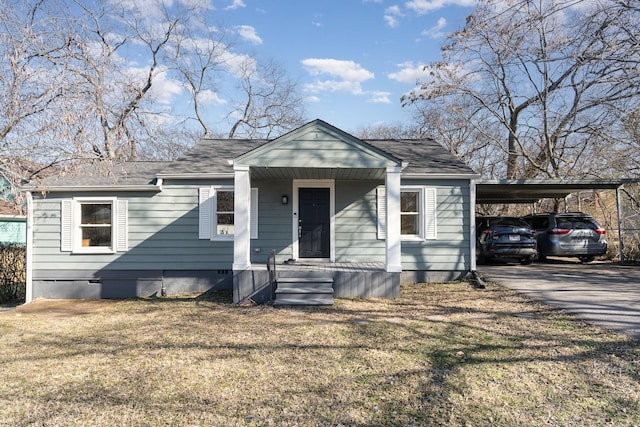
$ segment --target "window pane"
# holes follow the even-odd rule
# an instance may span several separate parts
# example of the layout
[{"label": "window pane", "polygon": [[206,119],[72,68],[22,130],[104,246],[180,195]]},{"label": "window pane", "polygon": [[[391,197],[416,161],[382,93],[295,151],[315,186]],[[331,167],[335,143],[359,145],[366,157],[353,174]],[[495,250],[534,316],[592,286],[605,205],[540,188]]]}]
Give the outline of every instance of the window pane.
[{"label": "window pane", "polygon": [[111,204],[81,204],[81,224],[111,224],[111,212],[112,208]]},{"label": "window pane", "polygon": [[82,246],[104,246],[108,247],[111,246],[111,227],[82,227]]},{"label": "window pane", "polygon": [[418,221],[419,215],[401,215],[401,235],[418,235]]},{"label": "window pane", "polygon": [[418,203],[419,197],[418,192],[401,192],[401,212],[418,212]]},{"label": "window pane", "polygon": [[223,235],[232,235],[234,232],[234,214],[217,214],[217,221],[216,234]]},{"label": "window pane", "polygon": [[230,191],[217,191],[217,212],[234,212],[234,192]]}]

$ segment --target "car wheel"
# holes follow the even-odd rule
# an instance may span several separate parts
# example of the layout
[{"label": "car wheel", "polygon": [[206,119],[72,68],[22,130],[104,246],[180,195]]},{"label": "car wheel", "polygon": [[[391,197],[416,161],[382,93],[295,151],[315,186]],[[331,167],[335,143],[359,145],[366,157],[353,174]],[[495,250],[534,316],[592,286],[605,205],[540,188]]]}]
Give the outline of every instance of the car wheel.
[{"label": "car wheel", "polygon": [[532,264],[534,256],[529,256],[520,259],[520,264],[523,265],[528,265]]},{"label": "car wheel", "polygon": [[583,263],[588,263],[594,260],[595,258],[595,256],[585,255],[581,256],[579,256],[579,260]]}]

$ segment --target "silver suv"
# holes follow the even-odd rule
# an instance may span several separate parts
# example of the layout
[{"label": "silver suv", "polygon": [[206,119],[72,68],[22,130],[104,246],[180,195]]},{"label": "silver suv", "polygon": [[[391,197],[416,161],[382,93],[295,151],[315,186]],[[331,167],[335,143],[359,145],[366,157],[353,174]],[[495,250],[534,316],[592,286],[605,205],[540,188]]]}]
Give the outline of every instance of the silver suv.
[{"label": "silver suv", "polygon": [[539,258],[543,261],[547,256],[576,257],[582,262],[586,263],[594,260],[596,256],[604,255],[607,251],[606,232],[592,216],[578,212],[576,213],[553,213],[530,215],[523,218],[535,230],[538,244]]}]

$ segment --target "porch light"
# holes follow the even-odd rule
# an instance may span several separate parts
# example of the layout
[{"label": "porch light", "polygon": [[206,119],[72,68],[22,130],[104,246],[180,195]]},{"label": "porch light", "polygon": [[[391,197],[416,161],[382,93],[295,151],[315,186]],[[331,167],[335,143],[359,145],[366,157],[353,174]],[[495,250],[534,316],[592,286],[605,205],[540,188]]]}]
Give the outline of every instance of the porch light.
[{"label": "porch light", "polygon": [[282,195],[281,200],[282,205],[287,205],[289,200],[288,201],[288,196],[286,195]]}]

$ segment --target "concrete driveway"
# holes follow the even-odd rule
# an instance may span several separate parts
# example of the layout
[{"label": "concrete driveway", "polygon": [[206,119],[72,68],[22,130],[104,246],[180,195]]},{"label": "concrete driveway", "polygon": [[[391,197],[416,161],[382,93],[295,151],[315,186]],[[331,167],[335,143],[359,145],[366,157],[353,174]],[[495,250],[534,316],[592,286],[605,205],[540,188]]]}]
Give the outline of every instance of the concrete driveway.
[{"label": "concrete driveway", "polygon": [[601,263],[581,264],[570,258],[569,260],[555,260],[545,263],[535,263],[529,266],[522,266],[518,264],[498,264],[478,266],[478,270],[486,281],[493,282],[533,298],[567,310],[589,323],[625,333],[640,340],[640,266],[625,266]]}]

